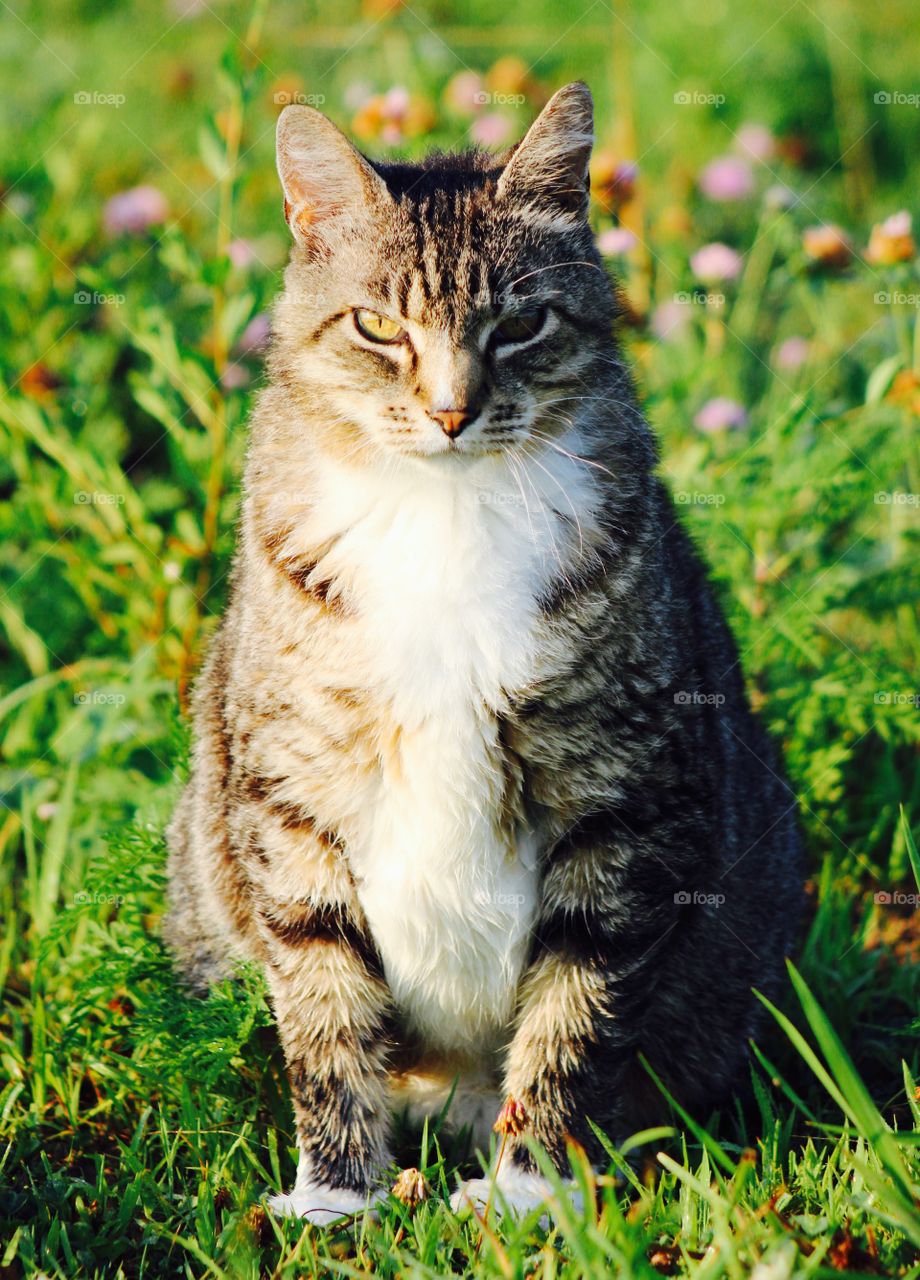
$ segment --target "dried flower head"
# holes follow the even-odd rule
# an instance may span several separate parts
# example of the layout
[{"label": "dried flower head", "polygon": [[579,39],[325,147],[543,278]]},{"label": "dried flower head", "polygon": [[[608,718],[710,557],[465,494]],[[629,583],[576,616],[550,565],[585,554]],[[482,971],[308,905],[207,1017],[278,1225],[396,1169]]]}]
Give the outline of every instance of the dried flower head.
[{"label": "dried flower head", "polygon": [[529,1117],[523,1104],[515,1098],[509,1096],[501,1108],[493,1128],[494,1132],[504,1136],[516,1136],[523,1132],[529,1125]]},{"label": "dried flower head", "polygon": [[879,224],[873,226],[866,255],[868,262],[878,265],[891,265],[898,262],[913,260],[917,251],[913,237],[911,215],[905,210],[891,216]]},{"label": "dried flower head", "polygon": [[411,1209],[430,1196],[430,1189],[424,1176],[418,1168],[404,1168],[398,1175],[391,1189],[393,1196]]},{"label": "dried flower head", "polygon": [[852,249],[850,239],[840,227],[833,224],[826,224],[807,228],[803,233],[803,248],[808,257],[815,262],[828,267],[846,267],[852,258]]}]

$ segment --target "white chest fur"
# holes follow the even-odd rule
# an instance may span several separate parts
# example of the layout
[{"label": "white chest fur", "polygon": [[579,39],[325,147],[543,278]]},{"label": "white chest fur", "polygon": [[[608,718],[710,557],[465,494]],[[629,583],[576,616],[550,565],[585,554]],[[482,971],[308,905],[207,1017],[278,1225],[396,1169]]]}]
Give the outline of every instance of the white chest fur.
[{"label": "white chest fur", "polygon": [[[525,688],[538,670],[538,596],[559,570],[565,531],[550,504],[560,504],[558,479],[551,476],[524,499],[515,479],[500,461],[485,460],[462,466],[425,467],[377,477],[331,470],[324,483],[324,509],[317,513],[337,535],[334,564],[356,598],[364,678],[388,709],[393,745],[381,753],[381,765],[348,848],[360,898],[397,1003],[427,1043],[444,1047],[479,1047],[494,1038],[507,1023],[530,942],[539,889],[535,836],[508,818],[497,717],[510,695]],[[569,494],[575,478],[569,474],[561,482]]]}]

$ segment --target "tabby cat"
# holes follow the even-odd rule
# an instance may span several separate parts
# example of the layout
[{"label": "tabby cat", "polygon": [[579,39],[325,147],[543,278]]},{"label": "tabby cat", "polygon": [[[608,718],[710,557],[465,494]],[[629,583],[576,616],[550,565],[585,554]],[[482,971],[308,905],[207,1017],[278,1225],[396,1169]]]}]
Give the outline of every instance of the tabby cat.
[{"label": "tabby cat", "polygon": [[[316,110],[289,105],[278,121],[277,156],[293,248],[274,322],[268,384],[255,405],[231,598],[196,688],[194,769],[169,830],[171,901],[166,934],[188,979],[203,989],[245,956],[263,964],[289,1069],[299,1151],[296,1185],[273,1206],[320,1222],[356,1210],[381,1193],[392,1109],[438,1110],[456,1082],[453,1117],[488,1129],[503,1094],[523,1104],[530,1133],[564,1172],[568,1135],[603,1161],[589,1119],[617,1140],[660,1114],[660,1095],[639,1059],[641,1053],[691,1108],[707,1108],[734,1087],[758,1016],[752,986],[773,993],[795,928],[801,883],[794,801],[767,740],[748,708],[737,652],[701,564],[654,469],[657,454],[614,337],[618,303],[589,229],[587,175],[592,138],[592,96],[580,82],[560,89],[510,154],[435,154],[419,164],[369,162]],[[497,1178],[500,1204],[517,1210],[540,1202],[547,1190],[523,1136],[511,1138]],[[458,1190],[455,1203],[484,1199],[485,1180]]]}]

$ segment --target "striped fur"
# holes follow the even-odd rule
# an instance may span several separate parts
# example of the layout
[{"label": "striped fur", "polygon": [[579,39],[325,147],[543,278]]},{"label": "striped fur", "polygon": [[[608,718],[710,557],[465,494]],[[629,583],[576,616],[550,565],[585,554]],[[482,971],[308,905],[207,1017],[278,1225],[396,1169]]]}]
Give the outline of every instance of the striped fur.
[{"label": "striped fur", "polygon": [[[656,1115],[637,1055],[642,1051],[693,1107],[711,1104],[735,1083],[757,1015],[750,987],[774,990],[795,924],[801,874],[792,799],[765,736],[748,711],[736,652],[701,565],[654,473],[655,450],[612,336],[617,306],[585,216],[592,106],[584,85],[561,90],[511,156],[437,155],[419,165],[371,165],[316,111],[289,107],[279,123],[279,166],[294,246],[275,320],[269,384],[255,408],[231,601],[196,688],[194,772],[171,825],[169,940],[190,980],[202,987],[244,955],[264,964],[289,1066],[301,1158],[296,1187],[277,1207],[323,1220],[371,1192],[386,1160],[390,1108],[437,1109],[457,1076],[466,1113],[488,1121],[491,1091],[510,1091],[526,1105],[534,1132],[561,1168],[569,1134],[599,1157],[588,1119],[619,1136]],[[394,319],[405,334],[396,345],[375,344],[355,328],[356,307]],[[525,1147],[512,1143],[513,1199],[538,1185]],[[472,416],[461,436],[448,437],[431,413],[461,407]],[[533,318],[526,340],[503,344],[501,324],[520,313]]]}]

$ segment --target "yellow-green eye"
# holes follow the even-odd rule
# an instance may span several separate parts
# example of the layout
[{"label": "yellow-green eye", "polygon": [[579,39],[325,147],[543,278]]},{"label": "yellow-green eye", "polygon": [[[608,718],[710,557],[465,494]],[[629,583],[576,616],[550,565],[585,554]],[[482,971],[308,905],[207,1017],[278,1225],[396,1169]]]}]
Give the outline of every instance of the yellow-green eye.
[{"label": "yellow-green eye", "polygon": [[369,310],[359,309],[354,312],[354,319],[356,327],[363,336],[372,341],[380,343],[392,343],[398,341],[404,336],[405,332],[401,325],[389,318]]},{"label": "yellow-green eye", "polygon": [[546,317],[546,307],[540,307],[508,317],[499,323],[493,331],[493,341],[499,344],[521,343],[534,337],[540,332],[544,325]]}]

